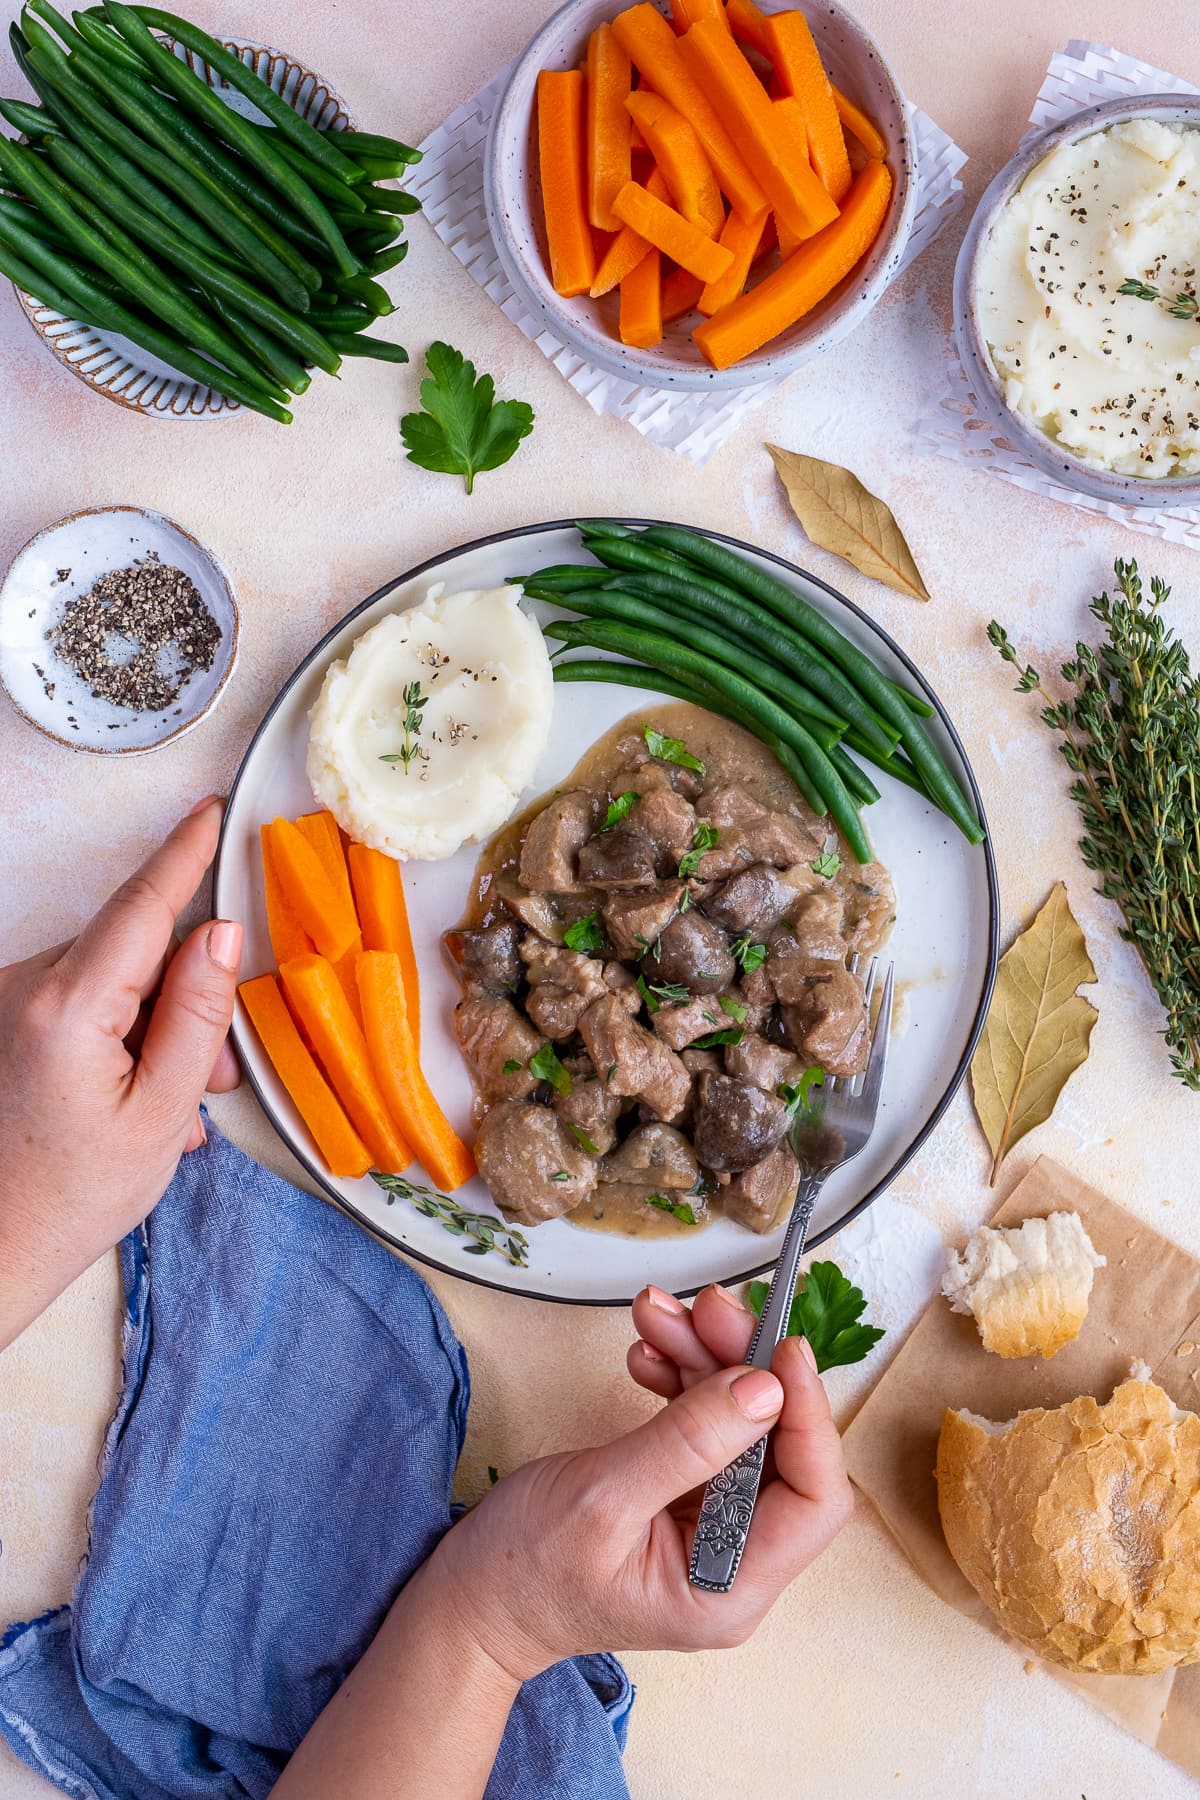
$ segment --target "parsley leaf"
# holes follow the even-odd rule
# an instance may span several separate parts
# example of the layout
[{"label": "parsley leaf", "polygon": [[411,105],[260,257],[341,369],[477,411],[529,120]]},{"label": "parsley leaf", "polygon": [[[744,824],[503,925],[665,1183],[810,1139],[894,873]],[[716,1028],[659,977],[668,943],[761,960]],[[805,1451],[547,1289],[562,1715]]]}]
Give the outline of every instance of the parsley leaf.
[{"label": "parsley leaf", "polygon": [[831,851],[822,854],[810,864],[811,870],[823,878],[832,879],[839,872],[842,866],[842,859],[837,852]]},{"label": "parsley leaf", "polygon": [[701,824],[696,827],[692,842],[692,846],[681,858],[678,869],[679,878],[686,879],[696,874],[701,860],[705,854],[716,846],[719,840],[719,831],[709,824]]},{"label": "parsley leaf", "polygon": [[600,832],[606,832],[625,819],[640,799],[640,794],[634,791],[626,791],[609,803],[604,822],[600,828]]},{"label": "parsley leaf", "polygon": [[421,411],[404,415],[399,426],[409,460],[428,470],[464,475],[467,494],[471,494],[475,475],[506,463],[533,428],[534,412],[527,403],[509,400],[495,402],[493,378],[486,374],[476,380],[475,368],[459,351],[442,342],[434,342],[425,354],[429,376],[420,384]]},{"label": "parsley leaf", "polygon": [[572,951],[587,953],[601,949],[604,942],[604,932],[598,921],[600,916],[596,910],[588,915],[576,921],[564,931],[564,946]]},{"label": "parsley leaf", "polygon": [[694,1040],[689,1048],[700,1050],[717,1048],[725,1045],[736,1046],[742,1042],[745,1032],[740,1026],[715,1031]]},{"label": "parsley leaf", "polygon": [[554,1171],[550,1176],[550,1180],[556,1183],[566,1183],[570,1181],[570,1173],[564,1170]]},{"label": "parsley leaf", "polygon": [[661,1002],[657,999],[643,976],[639,975],[636,981],[636,987],[648,1012],[653,1015],[660,1009]]},{"label": "parsley leaf", "polygon": [[507,1059],[503,1065],[503,1072],[506,1074],[512,1074],[523,1071],[524,1066],[519,1060],[513,1059]]},{"label": "parsley leaf", "polygon": [[743,1024],[748,1016],[748,1008],[729,995],[721,993],[718,997],[718,1003],[722,1010],[738,1024]]},{"label": "parsley leaf", "polygon": [[[832,1262],[817,1262],[811,1265],[793,1302],[786,1335],[805,1336],[813,1350],[819,1372],[861,1361],[884,1334],[883,1329],[858,1322],[867,1304],[863,1294]],[[748,1289],[748,1302],[753,1312],[761,1314],[767,1292],[766,1282],[751,1282]]]},{"label": "parsley leaf", "polygon": [[570,1123],[569,1128],[582,1149],[590,1155],[600,1155],[599,1148],[583,1129],[574,1123]]},{"label": "parsley leaf", "polygon": [[650,755],[659,760],[666,761],[691,770],[702,776],[707,772],[705,763],[687,751],[683,740],[666,736],[651,725],[644,724],[643,735]]},{"label": "parsley leaf", "polygon": [[691,991],[684,983],[672,983],[650,984],[650,991],[656,995],[662,1000],[675,1003],[684,1003],[691,999]]},{"label": "parsley leaf", "polygon": [[551,1044],[546,1041],[528,1061],[528,1069],[537,1079],[546,1081],[561,1095],[569,1095],[573,1089],[572,1077],[561,1062]]},{"label": "parsley leaf", "polygon": [[693,1226],[698,1223],[695,1212],[689,1203],[682,1201],[673,1201],[661,1194],[646,1196],[646,1203],[669,1214],[684,1224]]},{"label": "parsley leaf", "polygon": [[814,1065],[804,1071],[797,1083],[793,1084],[781,1083],[777,1088],[776,1092],[787,1104],[790,1117],[794,1119],[798,1112],[802,1110],[811,1115],[814,1111],[809,1096],[810,1090],[815,1086],[823,1085],[825,1077],[824,1068],[819,1065]]},{"label": "parsley leaf", "polygon": [[742,969],[748,973],[758,969],[766,958],[767,950],[765,945],[752,942],[747,932],[734,940],[730,946],[731,954]]}]

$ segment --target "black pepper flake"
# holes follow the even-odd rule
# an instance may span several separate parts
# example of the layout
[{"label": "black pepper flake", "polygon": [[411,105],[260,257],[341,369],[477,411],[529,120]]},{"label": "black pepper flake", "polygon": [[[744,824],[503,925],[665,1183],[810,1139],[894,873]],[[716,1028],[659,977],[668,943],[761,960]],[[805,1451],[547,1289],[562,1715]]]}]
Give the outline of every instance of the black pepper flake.
[{"label": "black pepper flake", "polygon": [[104,575],[85,594],[69,601],[56,625],[44,634],[60,658],[87,683],[93,696],[134,711],[161,712],[173,705],[191,674],[211,668],[221,639],[219,626],[190,577],[152,554],[130,566]]}]

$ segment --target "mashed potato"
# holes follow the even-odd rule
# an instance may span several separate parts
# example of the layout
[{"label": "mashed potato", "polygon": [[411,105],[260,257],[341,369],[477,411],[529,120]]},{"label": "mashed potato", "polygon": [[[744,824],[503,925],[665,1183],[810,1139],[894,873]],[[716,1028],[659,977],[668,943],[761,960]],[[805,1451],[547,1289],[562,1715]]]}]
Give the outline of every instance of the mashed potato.
[{"label": "mashed potato", "polygon": [[[353,839],[401,859],[437,860],[450,856],[463,844],[488,837],[512,812],[547,742],[553,703],[553,673],[541,630],[519,605],[519,590],[511,587],[444,594],[437,583],[418,606],[381,620],[356,641],[347,660],[331,664],[311,716],[307,772],[314,794]],[[406,692],[418,700],[419,730],[405,734]]]},{"label": "mashed potato", "polygon": [[[1152,478],[1200,474],[1200,321],[1173,316],[1169,308],[1179,294],[1195,293],[1200,265],[1200,130],[1139,117],[1056,149],[1035,168],[1001,211],[985,245],[980,267],[980,321],[1009,406],[1078,458],[1123,475]],[[1131,279],[1158,291],[1157,300],[1117,291]]]}]

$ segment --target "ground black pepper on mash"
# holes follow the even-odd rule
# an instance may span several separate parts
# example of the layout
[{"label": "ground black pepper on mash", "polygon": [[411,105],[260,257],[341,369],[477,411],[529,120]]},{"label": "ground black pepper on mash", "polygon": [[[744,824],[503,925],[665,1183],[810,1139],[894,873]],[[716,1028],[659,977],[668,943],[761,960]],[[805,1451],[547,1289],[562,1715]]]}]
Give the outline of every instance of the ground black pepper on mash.
[{"label": "ground black pepper on mash", "polygon": [[87,593],[70,600],[57,624],[45,634],[60,658],[88,683],[94,697],[137,711],[162,711],[174,703],[191,674],[211,668],[220,640],[220,628],[189,575],[151,553],[131,566],[102,575]]}]

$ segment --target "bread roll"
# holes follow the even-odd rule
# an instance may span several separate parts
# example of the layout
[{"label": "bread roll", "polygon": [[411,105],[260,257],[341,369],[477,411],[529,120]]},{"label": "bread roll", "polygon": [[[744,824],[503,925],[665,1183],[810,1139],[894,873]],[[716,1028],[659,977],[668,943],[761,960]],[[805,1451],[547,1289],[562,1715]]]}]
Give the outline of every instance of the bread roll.
[{"label": "bread roll", "polygon": [[1200,1417],[1177,1409],[1159,1386],[1132,1378],[1119,1386],[1106,1406],[1086,1394],[1054,1410],[1030,1409],[1005,1426],[949,1409],[943,1417],[937,1456],[938,1502],[946,1542],[956,1563],[1007,1632],[1042,1657],[1081,1671],[1150,1674],[1200,1658]]},{"label": "bread roll", "polygon": [[1063,1211],[1025,1220],[1020,1227],[978,1228],[961,1253],[947,1248],[942,1290],[956,1313],[974,1313],[985,1348],[1007,1359],[1038,1354],[1048,1359],[1078,1335],[1086,1316],[1095,1270],[1107,1260],[1096,1253],[1077,1214]]}]

